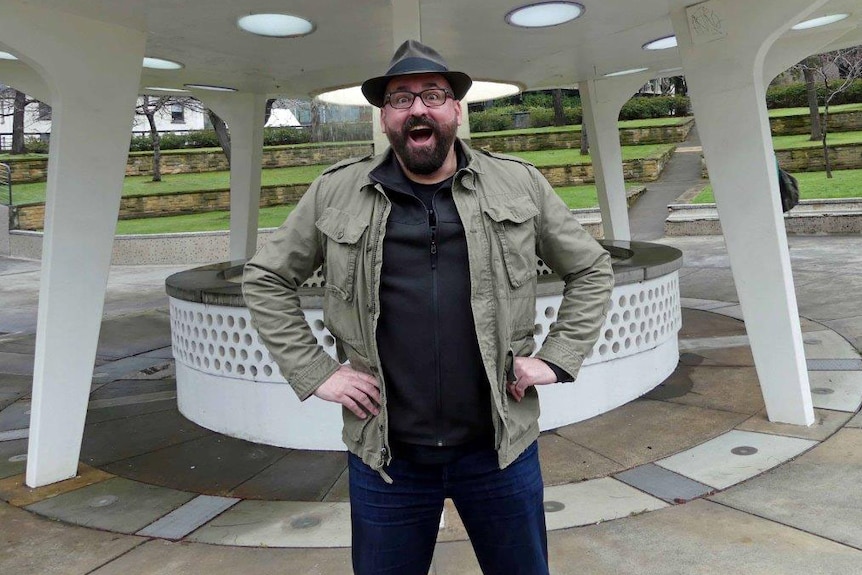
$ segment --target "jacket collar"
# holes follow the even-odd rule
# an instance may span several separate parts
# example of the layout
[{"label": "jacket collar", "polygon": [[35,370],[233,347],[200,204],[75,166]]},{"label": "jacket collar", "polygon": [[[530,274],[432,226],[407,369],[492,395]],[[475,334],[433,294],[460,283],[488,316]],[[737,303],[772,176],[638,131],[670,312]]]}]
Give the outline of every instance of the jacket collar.
[{"label": "jacket collar", "polygon": [[[393,151],[390,147],[368,174],[372,183],[378,183],[386,189],[402,193],[412,194],[412,187],[411,182],[402,169]],[[456,174],[439,184],[443,185],[447,180],[451,182],[457,173],[466,168],[472,163],[473,155],[466,145],[460,139],[456,139],[455,144],[457,163]]]}]

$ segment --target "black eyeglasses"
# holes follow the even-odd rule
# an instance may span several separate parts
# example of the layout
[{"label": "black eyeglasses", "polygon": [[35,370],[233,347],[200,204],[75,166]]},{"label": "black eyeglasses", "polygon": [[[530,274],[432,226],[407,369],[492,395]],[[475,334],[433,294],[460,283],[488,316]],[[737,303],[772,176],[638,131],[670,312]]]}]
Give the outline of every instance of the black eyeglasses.
[{"label": "black eyeglasses", "polygon": [[441,107],[446,101],[447,97],[454,99],[454,94],[449,90],[442,88],[430,88],[417,93],[409,91],[395,91],[387,94],[384,100],[384,105],[388,103],[393,109],[407,109],[412,107],[416,96],[420,97],[423,103],[429,107]]}]

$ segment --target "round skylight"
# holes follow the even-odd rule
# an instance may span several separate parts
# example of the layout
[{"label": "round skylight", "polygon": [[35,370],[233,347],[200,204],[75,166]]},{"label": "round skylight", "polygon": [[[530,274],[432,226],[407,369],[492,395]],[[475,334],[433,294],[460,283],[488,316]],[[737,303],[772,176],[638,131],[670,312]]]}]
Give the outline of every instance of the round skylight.
[{"label": "round skylight", "polygon": [[[508,83],[481,81],[474,81],[470,89],[461,101],[465,103],[490,100],[518,93],[520,89],[518,85]],[[335,104],[361,106],[370,106],[361,91],[360,86],[348,87],[321,93],[316,97],[325,102]]]},{"label": "round skylight", "polygon": [[618,71],[604,74],[605,77],[614,77],[628,75],[646,71],[650,68],[647,67],[639,67],[641,68],[636,68]]},{"label": "round skylight", "polygon": [[284,14],[253,14],[241,17],[237,21],[237,26],[246,31],[257,35],[269,37],[292,37],[310,34],[314,29],[313,23],[305,19],[295,16]]},{"label": "round skylight", "polygon": [[850,15],[845,13],[836,14],[828,15],[804,21],[797,24],[791,27],[794,30],[801,30],[824,26],[846,19]]},{"label": "round skylight", "polygon": [[506,22],[513,26],[529,28],[537,28],[555,26],[574,20],[583,14],[585,8],[578,3],[565,1],[551,1],[532,4],[517,8],[509,12],[505,17]]},{"label": "round skylight", "polygon": [[202,84],[184,84],[185,87],[188,88],[212,91],[223,92],[234,92],[238,91],[234,88],[221,86]]},{"label": "round skylight", "polygon": [[144,88],[145,90],[156,91],[176,93],[189,93],[189,91],[183,89],[163,87],[152,86],[148,86]]},{"label": "round skylight", "polygon": [[184,67],[181,63],[165,59],[149,57],[143,57],[143,67],[151,69],[168,70],[174,70],[181,69]]},{"label": "round skylight", "polygon": [[675,35],[664,37],[648,42],[642,46],[643,49],[648,50],[662,50],[677,47],[677,39]]},{"label": "round skylight", "polygon": [[16,60],[19,59],[15,56],[9,53],[4,51],[0,51],[0,60]]}]

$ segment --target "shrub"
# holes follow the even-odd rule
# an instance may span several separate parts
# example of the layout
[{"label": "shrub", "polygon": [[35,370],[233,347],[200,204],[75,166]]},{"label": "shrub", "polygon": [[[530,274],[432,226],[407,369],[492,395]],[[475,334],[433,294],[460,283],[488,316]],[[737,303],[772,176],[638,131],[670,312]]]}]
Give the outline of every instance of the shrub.
[{"label": "shrub", "polygon": [[530,119],[530,126],[535,128],[538,127],[552,126],[554,123],[554,111],[552,108],[538,107],[533,107],[529,109]]},{"label": "shrub", "polygon": [[273,127],[264,129],[264,146],[283,145],[305,143],[310,142],[310,131],[301,128],[285,127]]},{"label": "shrub", "polygon": [[47,154],[49,151],[49,140],[45,139],[29,137],[31,138],[25,138],[25,142],[24,142],[27,153],[40,154]]},{"label": "shrub", "polygon": [[515,109],[511,107],[502,107],[478,112],[471,113],[469,116],[470,132],[486,132],[512,129],[514,125],[514,121],[512,115]]},{"label": "shrub", "polygon": [[[808,105],[806,88],[804,83],[787,84],[768,88],[766,98],[768,108],[807,107]],[[862,79],[857,79],[845,90],[834,97],[829,105],[835,105],[855,103],[862,103]],[[817,84],[818,104],[823,105],[825,94],[825,87],[821,84]],[[839,82],[837,80],[832,80],[830,84]]]}]

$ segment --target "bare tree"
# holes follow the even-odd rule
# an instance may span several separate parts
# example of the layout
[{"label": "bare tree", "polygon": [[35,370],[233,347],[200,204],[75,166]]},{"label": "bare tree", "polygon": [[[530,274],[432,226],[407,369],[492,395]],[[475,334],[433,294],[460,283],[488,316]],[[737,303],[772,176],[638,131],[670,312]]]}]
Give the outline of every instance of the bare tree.
[{"label": "bare tree", "polygon": [[[862,77],[862,47],[855,47],[812,56],[796,66],[802,70],[807,82],[809,73],[812,79],[812,88],[815,80],[823,86],[822,98],[809,87],[808,99],[812,117],[812,140],[816,140],[814,129],[814,116],[818,117],[825,169],[827,178],[832,178],[832,170],[827,142],[829,113],[829,107],[838,95],[850,88],[854,81]],[[822,116],[812,106],[812,100],[815,105],[820,99],[824,108]]]},{"label": "bare tree", "polygon": [[152,97],[145,94],[140,99],[135,111],[136,114],[145,116],[149,125],[153,151],[153,169],[152,182],[159,182],[162,180],[160,162],[161,158],[160,139],[160,135],[157,128],[155,117],[158,112],[165,109],[172,103],[173,97],[167,96]]},{"label": "bare tree", "polygon": [[4,85],[0,85],[0,97],[8,100],[12,100],[12,109],[11,113],[3,113],[4,117],[12,116],[12,138],[10,154],[22,154],[27,153],[25,137],[25,109],[29,105],[39,101],[28,97],[24,93],[8,87]]}]

